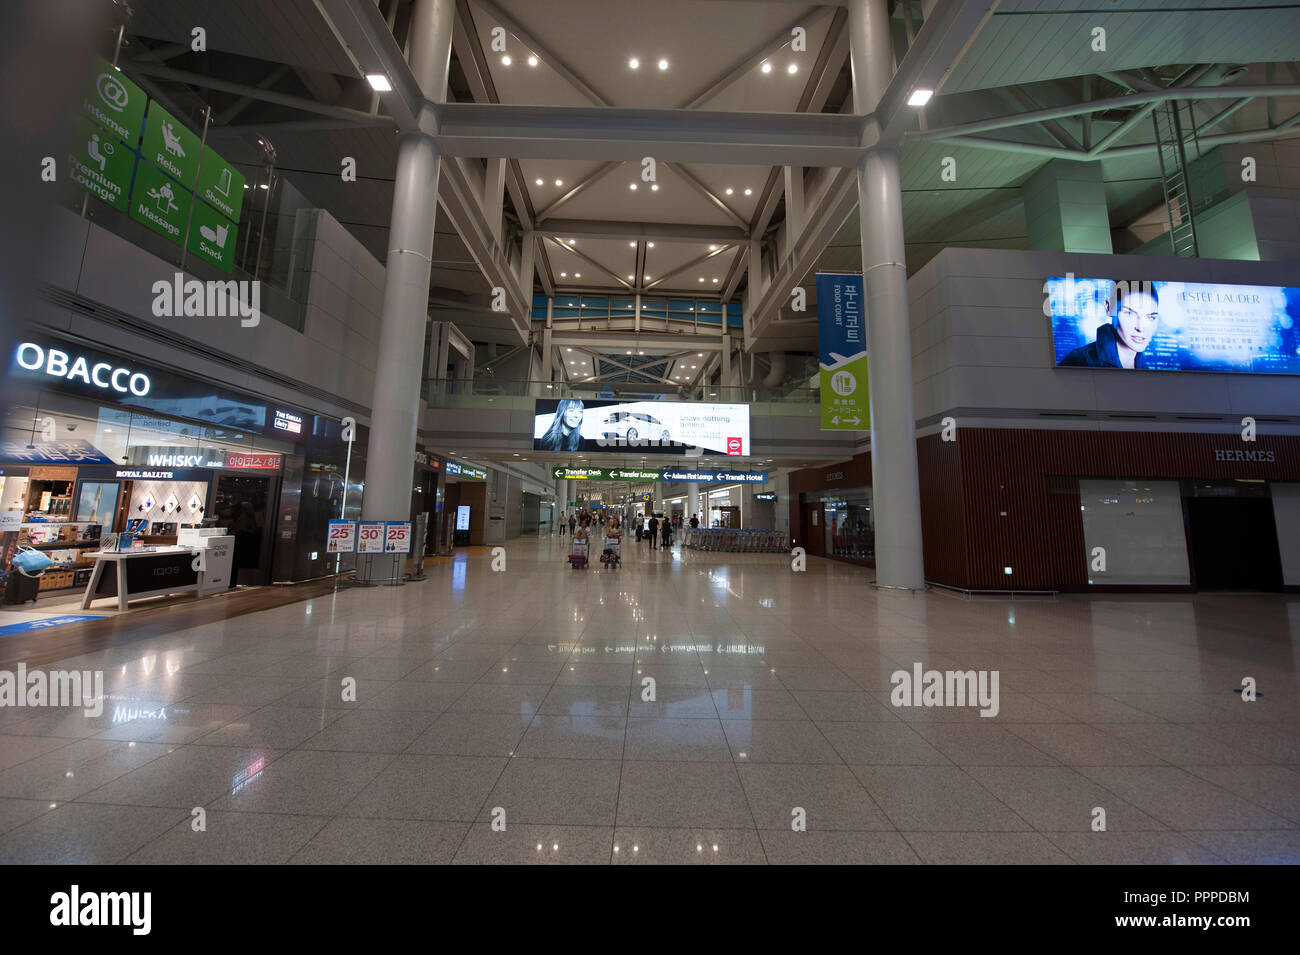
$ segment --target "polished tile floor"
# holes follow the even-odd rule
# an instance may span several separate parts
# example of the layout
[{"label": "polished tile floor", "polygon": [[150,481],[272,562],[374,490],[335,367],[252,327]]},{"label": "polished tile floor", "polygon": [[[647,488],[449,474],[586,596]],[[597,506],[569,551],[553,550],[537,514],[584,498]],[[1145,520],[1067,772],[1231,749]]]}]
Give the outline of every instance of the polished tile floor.
[{"label": "polished tile floor", "polygon": [[[801,574],[780,556],[652,552],[629,541],[622,570],[568,570],[566,540],[519,540],[507,545],[507,566],[495,573],[486,549],[430,569],[430,581],[397,588],[353,589],[62,660],[49,668],[103,669],[108,701],[97,719],[77,709],[0,709],[0,863],[186,863],[678,863],[1139,863],[1300,861],[1300,596],[1222,595],[964,600],[941,591],[914,597],[877,594],[862,568],[813,559]],[[974,708],[891,706],[891,673],[926,668],[998,670],[1000,713],[983,719]],[[1237,692],[1246,676],[1256,680],[1258,700],[1246,703]]]}]

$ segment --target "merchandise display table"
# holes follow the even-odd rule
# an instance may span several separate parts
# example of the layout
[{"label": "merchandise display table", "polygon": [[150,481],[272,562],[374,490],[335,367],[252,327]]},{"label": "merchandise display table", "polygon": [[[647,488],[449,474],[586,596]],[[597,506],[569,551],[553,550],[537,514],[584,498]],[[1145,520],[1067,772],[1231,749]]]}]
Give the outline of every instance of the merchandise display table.
[{"label": "merchandise display table", "polygon": [[126,611],[130,600],[156,596],[184,593],[207,594],[227,589],[233,553],[233,536],[205,538],[205,547],[174,546],[116,552],[100,551],[93,552],[96,562],[81,602],[81,609],[89,609],[92,600],[116,596],[119,610]]}]

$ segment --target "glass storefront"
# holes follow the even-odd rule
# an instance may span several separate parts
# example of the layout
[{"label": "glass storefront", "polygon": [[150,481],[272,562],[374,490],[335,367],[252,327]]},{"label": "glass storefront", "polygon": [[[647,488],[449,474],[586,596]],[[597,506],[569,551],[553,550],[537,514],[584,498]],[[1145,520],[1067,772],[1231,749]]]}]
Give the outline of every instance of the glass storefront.
[{"label": "glass storefront", "polygon": [[874,540],[874,524],[872,514],[872,486],[809,492],[804,499],[812,503],[820,502],[824,516],[822,531],[824,535],[824,556],[863,563],[871,566],[875,565]]},{"label": "glass storefront", "polygon": [[55,565],[35,583],[41,593],[85,586],[101,534],[128,531],[147,544],[176,544],[181,527],[201,525],[227,527],[236,538],[234,576],[245,585],[269,584],[275,509],[283,463],[295,450],[291,441],[234,427],[201,424],[97,402],[92,398],[41,389],[28,393],[26,402],[5,405],[0,421],[0,555],[6,575],[4,595],[9,602],[31,599],[31,593],[12,593],[7,569],[17,546],[32,546],[46,553]]}]

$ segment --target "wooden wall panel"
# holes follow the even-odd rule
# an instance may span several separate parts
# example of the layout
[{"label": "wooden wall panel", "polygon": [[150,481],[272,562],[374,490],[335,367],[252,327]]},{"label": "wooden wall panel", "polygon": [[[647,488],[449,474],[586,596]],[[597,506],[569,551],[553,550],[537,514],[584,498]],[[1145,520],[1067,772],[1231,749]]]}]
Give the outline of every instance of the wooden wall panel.
[{"label": "wooden wall panel", "polygon": [[[1079,477],[1174,479],[1178,478],[1300,480],[1300,437],[1260,435],[1256,442],[1243,442],[1237,434],[961,428],[956,442],[943,442],[938,434],[917,439],[926,576],[929,580],[972,590],[1088,590],[1077,481]],[[801,539],[812,529],[805,527],[799,495],[808,491],[872,484],[869,452],[833,466],[796,471],[790,475],[792,536]],[[1268,458],[1273,460],[1237,460],[1237,454]],[[829,482],[825,475],[841,471],[845,476]]]},{"label": "wooden wall panel", "polygon": [[965,589],[968,585],[969,573],[968,539],[962,487],[960,444],[956,441],[942,442],[940,433],[919,438],[917,444],[925,575],[927,580]]}]

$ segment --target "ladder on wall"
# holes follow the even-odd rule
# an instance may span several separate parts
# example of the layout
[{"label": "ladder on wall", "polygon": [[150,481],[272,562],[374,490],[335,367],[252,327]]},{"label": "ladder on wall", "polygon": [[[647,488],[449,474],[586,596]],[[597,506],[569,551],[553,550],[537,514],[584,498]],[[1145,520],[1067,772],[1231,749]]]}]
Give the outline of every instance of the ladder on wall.
[{"label": "ladder on wall", "polygon": [[1198,249],[1195,222],[1195,208],[1197,204],[1189,169],[1187,144],[1189,133],[1195,159],[1201,158],[1196,132],[1196,125],[1190,101],[1171,100],[1159,105],[1152,114],[1173,254],[1180,257],[1198,257]]}]

